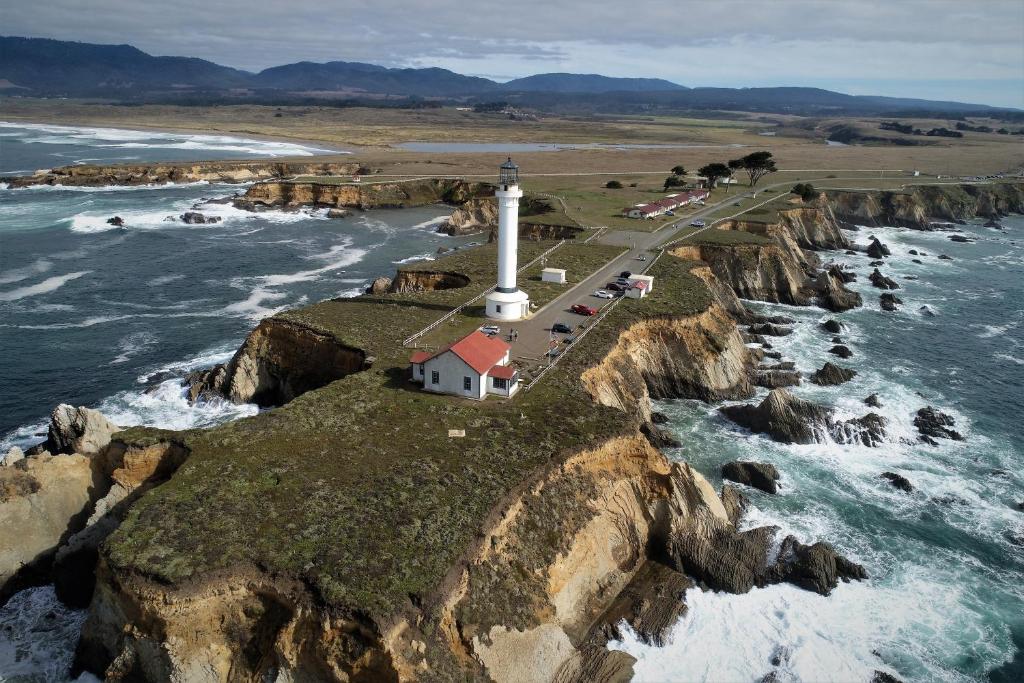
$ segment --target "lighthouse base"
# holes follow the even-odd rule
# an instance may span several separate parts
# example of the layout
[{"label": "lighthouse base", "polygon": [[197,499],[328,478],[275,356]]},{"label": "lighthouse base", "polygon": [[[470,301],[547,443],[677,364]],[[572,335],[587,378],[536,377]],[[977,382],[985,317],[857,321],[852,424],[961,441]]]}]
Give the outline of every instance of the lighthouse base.
[{"label": "lighthouse base", "polygon": [[485,297],[485,314],[489,319],[507,321],[512,321],[524,319],[529,316],[529,295],[518,289],[513,292],[505,292],[493,291]]}]

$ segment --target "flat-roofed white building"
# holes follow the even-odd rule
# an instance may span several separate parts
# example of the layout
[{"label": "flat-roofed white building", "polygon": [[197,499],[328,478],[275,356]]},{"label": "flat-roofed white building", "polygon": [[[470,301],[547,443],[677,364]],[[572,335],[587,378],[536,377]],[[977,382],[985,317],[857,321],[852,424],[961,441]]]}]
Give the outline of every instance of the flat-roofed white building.
[{"label": "flat-roofed white building", "polygon": [[566,269],[548,268],[544,268],[541,272],[541,280],[544,282],[549,282],[562,284],[566,283]]}]

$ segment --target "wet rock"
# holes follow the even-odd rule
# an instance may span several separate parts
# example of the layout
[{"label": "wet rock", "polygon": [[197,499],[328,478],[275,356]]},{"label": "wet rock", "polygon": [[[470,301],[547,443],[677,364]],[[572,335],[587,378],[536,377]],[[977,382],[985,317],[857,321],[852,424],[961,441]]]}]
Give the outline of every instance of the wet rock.
[{"label": "wet rock", "polygon": [[856,274],[847,270],[842,266],[838,265],[832,265],[827,269],[829,274],[844,283],[850,283],[856,281]]},{"label": "wet rock", "polygon": [[1002,225],[996,220],[993,218],[987,221],[983,224],[985,228],[986,227],[1002,230],[1004,229]]},{"label": "wet rock", "polygon": [[763,351],[763,357],[767,358],[778,359],[782,358],[781,352],[775,351]]},{"label": "wet rock", "polygon": [[1024,527],[1019,527],[1007,529],[1004,533],[1007,540],[1017,546],[1024,546]]},{"label": "wet rock", "polygon": [[767,343],[765,337],[761,335],[753,334],[746,332],[742,331],[740,332],[742,340],[746,344],[759,344],[763,345]]},{"label": "wet rock", "polygon": [[795,362],[791,361],[783,361],[773,364],[768,364],[764,365],[759,369],[768,370],[795,370],[796,366]]},{"label": "wet rock", "polygon": [[835,440],[839,443],[848,444],[859,443],[869,447],[877,447],[883,443],[886,433],[885,428],[888,420],[876,413],[869,413],[861,417],[844,421],[834,425],[831,431]]},{"label": "wet rock", "polygon": [[327,217],[333,219],[341,218],[345,218],[351,215],[351,212],[347,210],[338,208],[332,208],[327,211]]},{"label": "wet rock", "polygon": [[831,423],[831,410],[794,396],[782,388],[771,391],[761,403],[756,405],[747,404],[721,407],[719,411],[733,422],[752,431],[766,434],[776,441],[787,443],[799,443],[806,444],[816,442],[815,430],[828,427]]},{"label": "wet rock", "polygon": [[870,683],[904,683],[901,680],[886,672],[875,670],[871,679]]},{"label": "wet rock", "polygon": [[738,488],[730,484],[725,484],[722,489],[721,496],[720,496],[730,522],[735,526],[740,520],[749,503],[747,498],[742,494]]},{"label": "wet rock", "polygon": [[190,403],[195,403],[200,400],[210,400],[223,397],[223,390],[228,376],[226,364],[219,364],[211,368],[201,369],[190,372],[183,379],[181,384],[187,388],[186,394]]},{"label": "wet rock", "polygon": [[[931,406],[919,409],[914,420],[914,425],[922,436],[933,439],[947,439],[959,441],[963,441],[964,437],[952,428],[956,422],[952,417],[937,410]],[[934,441],[930,442],[934,445]]]},{"label": "wet rock", "polygon": [[873,393],[864,399],[865,404],[871,407],[877,408],[881,408],[882,404],[877,394]]},{"label": "wet rock", "polygon": [[860,253],[855,250],[849,249],[844,252],[847,255],[857,255]]},{"label": "wet rock", "polygon": [[970,243],[974,241],[965,236],[957,234],[949,236],[950,241],[961,243]]},{"label": "wet rock", "polygon": [[786,327],[777,325],[770,323],[751,324],[748,328],[751,334],[765,336],[787,336],[793,333],[792,327]]},{"label": "wet rock", "polygon": [[767,573],[766,560],[778,527],[768,526],[740,532],[724,525],[704,534],[688,532],[673,534],[669,540],[667,550],[673,566],[715,590],[722,590],[737,594],[746,593],[754,587],[766,585]]},{"label": "wet rock", "polygon": [[15,446],[10,448],[0,461],[0,466],[5,467],[10,467],[15,463],[24,459],[25,455],[21,448]]},{"label": "wet rock", "polygon": [[874,259],[881,259],[891,255],[891,250],[876,237],[872,237],[871,241],[866,250],[867,255]]},{"label": "wet rock", "polygon": [[678,448],[683,444],[668,430],[646,422],[641,428],[641,432],[645,435],[650,443],[658,448]]},{"label": "wet rock", "polygon": [[651,423],[658,425],[665,424],[669,422],[669,418],[666,414],[659,412],[651,412]]},{"label": "wet rock", "polygon": [[781,574],[782,580],[822,595],[829,595],[840,581],[861,580],[867,578],[867,573],[863,567],[838,554],[829,543],[819,542],[809,546],[801,543],[793,536],[787,536],[782,543],[775,571]]},{"label": "wet rock", "polygon": [[793,386],[797,386],[801,383],[802,377],[800,371],[790,370],[771,370],[759,369],[755,371],[753,378],[754,384],[761,387],[771,389]]},{"label": "wet rock", "polygon": [[873,267],[878,267],[884,265],[884,261],[879,260],[869,261],[869,265]]},{"label": "wet rock", "polygon": [[818,370],[811,376],[810,381],[821,386],[828,386],[842,384],[852,379],[857,374],[855,370],[839,367],[827,361],[824,366]]},{"label": "wet rock", "polygon": [[1024,501],[1022,501],[1017,504],[1017,509],[1021,511],[1024,511]]},{"label": "wet rock", "polygon": [[[919,259],[912,259],[912,262],[918,264],[923,264],[923,262]],[[911,279],[916,279],[916,277],[915,277]]]},{"label": "wet rock", "polygon": [[930,502],[932,502],[945,507],[956,505],[965,507],[970,505],[969,501],[962,497],[952,494],[945,494],[945,495],[933,497]]},{"label": "wet rock", "polygon": [[448,253],[454,251],[454,249],[449,247],[441,246],[436,250],[435,254],[439,255]]},{"label": "wet rock", "polygon": [[893,472],[887,471],[880,474],[881,478],[888,480],[891,485],[896,488],[907,493],[911,493],[913,490],[913,485],[903,476]]},{"label": "wet rock", "polygon": [[778,325],[791,325],[797,321],[790,316],[780,315],[767,316],[765,315],[754,314],[748,319],[750,323],[768,323]]},{"label": "wet rock", "polygon": [[211,224],[221,222],[221,217],[215,216],[207,216],[201,213],[192,211],[188,211],[180,215],[179,218],[183,223],[190,224]]},{"label": "wet rock", "polygon": [[119,216],[114,216],[107,219],[106,223],[118,227],[123,227],[125,223],[124,224],[124,219]]},{"label": "wet rock", "polygon": [[664,646],[667,634],[686,610],[685,592],[695,584],[682,573],[657,561],[647,561],[639,568],[631,581],[618,595],[595,626],[601,632],[602,640],[616,640],[623,637],[619,626],[623,620],[630,625],[642,642],[660,647]]},{"label": "wet rock", "polygon": [[52,411],[45,448],[53,454],[64,453],[76,453],[89,454],[97,452],[108,444],[111,436],[120,429],[98,411],[83,407],[76,408],[67,404],[60,404]]},{"label": "wet rock", "polygon": [[919,312],[924,316],[929,317],[934,317],[935,315],[934,311],[927,305],[924,305],[919,308]]},{"label": "wet rock", "polygon": [[744,461],[732,461],[722,466],[721,472],[724,479],[747,485],[770,494],[776,494],[778,489],[777,482],[779,475],[777,470],[772,464]]},{"label": "wet rock", "polygon": [[937,258],[941,260],[954,260],[949,256],[944,254],[940,254]]},{"label": "wet rock", "polygon": [[919,256],[919,252],[915,249],[910,249],[908,252],[908,254],[915,256]]},{"label": "wet rock", "polygon": [[902,304],[903,302],[900,298],[888,292],[887,292],[880,295],[879,302],[881,310],[889,312],[894,312],[898,310],[897,306]]},{"label": "wet rock", "polygon": [[389,292],[392,283],[392,279],[387,277],[379,277],[374,279],[370,286],[367,288],[366,293],[373,295],[381,295]]},{"label": "wet rock", "polygon": [[843,327],[842,323],[835,319],[830,319],[820,324],[825,331],[835,334],[841,333]]},{"label": "wet rock", "polygon": [[[905,275],[902,277],[906,280],[915,281],[919,279],[917,276],[913,275]],[[920,262],[916,260],[915,260],[915,262]]]},{"label": "wet rock", "polygon": [[890,278],[885,276],[876,268],[870,275],[869,279],[874,287],[884,289],[899,289],[900,285]]},{"label": "wet rock", "polygon": [[847,346],[841,344],[837,344],[829,349],[829,353],[830,353],[839,357],[845,359],[852,357],[853,353]]},{"label": "wet rock", "polygon": [[862,305],[861,295],[846,289],[842,281],[826,272],[821,272],[814,281],[813,287],[818,293],[818,304],[825,308],[834,312],[843,312]]}]

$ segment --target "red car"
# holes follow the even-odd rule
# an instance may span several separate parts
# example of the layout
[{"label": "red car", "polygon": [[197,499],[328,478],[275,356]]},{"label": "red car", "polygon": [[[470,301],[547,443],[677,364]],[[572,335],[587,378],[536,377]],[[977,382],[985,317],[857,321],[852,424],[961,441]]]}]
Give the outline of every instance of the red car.
[{"label": "red car", "polygon": [[596,315],[598,312],[597,308],[587,306],[583,304],[576,304],[571,306],[570,310],[574,313],[581,315],[590,316]]}]

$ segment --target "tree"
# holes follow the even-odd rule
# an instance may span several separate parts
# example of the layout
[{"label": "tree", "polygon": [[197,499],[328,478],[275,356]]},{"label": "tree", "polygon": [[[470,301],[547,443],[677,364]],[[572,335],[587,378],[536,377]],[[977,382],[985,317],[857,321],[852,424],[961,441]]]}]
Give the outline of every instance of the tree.
[{"label": "tree", "polygon": [[746,155],[740,159],[741,167],[748,175],[751,187],[755,187],[760,178],[767,174],[776,172],[777,169],[771,152],[765,151],[759,151]]},{"label": "tree", "polygon": [[622,183],[617,180],[610,180],[605,184],[605,188],[610,189],[622,189],[623,187]]},{"label": "tree", "polygon": [[[727,166],[729,170],[728,176],[731,181],[733,177],[735,173],[743,167],[743,159],[734,159],[727,162]],[[731,182],[730,181],[726,188],[727,194],[731,186]]]},{"label": "tree", "polygon": [[792,188],[791,193],[794,194],[799,195],[804,202],[811,202],[819,196],[819,192],[815,189],[813,185],[809,183],[799,183]]},{"label": "tree", "polygon": [[717,162],[705,165],[698,170],[698,174],[707,179],[707,183],[708,189],[714,188],[718,180],[721,178],[729,177],[731,174],[729,167],[725,164]]},{"label": "tree", "polygon": [[671,169],[671,173],[676,176],[686,176],[687,172],[684,166],[680,165],[676,165]]},{"label": "tree", "polygon": [[685,185],[685,180],[677,176],[673,175],[665,179],[664,184],[664,189],[667,190],[672,187],[681,187]]}]

